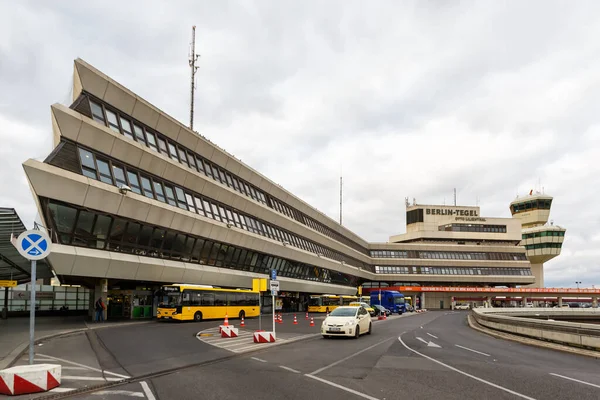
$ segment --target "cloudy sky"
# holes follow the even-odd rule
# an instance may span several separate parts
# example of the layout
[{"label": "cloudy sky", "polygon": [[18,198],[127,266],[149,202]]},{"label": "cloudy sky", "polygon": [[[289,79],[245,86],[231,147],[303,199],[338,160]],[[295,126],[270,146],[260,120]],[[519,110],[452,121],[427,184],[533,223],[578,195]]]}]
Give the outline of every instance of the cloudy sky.
[{"label": "cloudy sky", "polygon": [[187,59],[192,24],[197,26],[197,50],[201,55],[197,80],[195,128],[205,136],[318,209],[337,220],[339,211],[339,175],[344,171],[344,224],[367,240],[382,241],[405,230],[405,196],[423,203],[450,204],[456,187],[459,205],[481,205],[483,216],[510,217],[508,205],[516,196],[537,188],[555,197],[550,219],[568,229],[562,255],[546,265],[546,286],[574,287],[577,280],[585,286],[600,285],[600,177],[600,39],[600,3],[592,2],[513,1],[428,1],[223,1],[155,2],[149,1],[55,2],[0,0],[0,206],[15,207],[27,225],[31,226],[37,212],[20,163],[29,158],[43,159],[51,150],[50,104],[57,102],[70,104],[73,60],[79,56],[184,123],[189,121],[189,70]]}]

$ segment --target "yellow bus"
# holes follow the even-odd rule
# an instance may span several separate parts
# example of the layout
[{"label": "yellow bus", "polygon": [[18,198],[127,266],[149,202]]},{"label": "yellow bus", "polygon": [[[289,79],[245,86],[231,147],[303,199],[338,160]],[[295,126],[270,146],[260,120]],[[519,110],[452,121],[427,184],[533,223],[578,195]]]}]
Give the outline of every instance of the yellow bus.
[{"label": "yellow bus", "polygon": [[259,293],[250,290],[213,288],[209,286],[177,284],[162,287],[162,297],[157,310],[157,319],[170,319],[184,321],[193,320],[199,322],[206,319],[224,319],[226,314],[229,318],[255,317],[259,315]]},{"label": "yellow bus", "polygon": [[331,312],[336,308],[343,305],[348,305],[353,302],[357,301],[358,297],[356,296],[325,295],[311,295],[309,301],[308,312],[318,313],[323,312]]}]

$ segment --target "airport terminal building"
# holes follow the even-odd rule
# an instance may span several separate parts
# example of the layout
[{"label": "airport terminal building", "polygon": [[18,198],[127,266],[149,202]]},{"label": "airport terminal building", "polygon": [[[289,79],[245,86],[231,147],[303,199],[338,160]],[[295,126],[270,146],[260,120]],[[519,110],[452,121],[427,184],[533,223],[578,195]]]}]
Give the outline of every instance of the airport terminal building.
[{"label": "airport terminal building", "polygon": [[[54,246],[48,261],[61,283],[81,285],[95,289],[96,294],[118,296],[122,292],[146,302],[152,302],[152,293],[163,284],[180,283],[213,285],[223,287],[251,287],[252,278],[267,276],[271,269],[277,270],[284,296],[301,297],[310,294],[356,294],[359,284],[366,288],[409,285],[511,287],[536,284],[536,273],[529,260],[528,235],[550,230],[533,224],[523,231],[522,218],[489,218],[481,215],[479,207],[444,206],[407,204],[406,233],[390,237],[388,243],[370,243],[290,193],[202,136],[183,125],[79,58],[75,63],[73,79],[73,102],[69,105],[55,104],[51,106],[54,149],[44,161],[27,160],[23,166],[44,225],[49,230]],[[429,299],[423,296],[421,304],[428,306]],[[547,205],[536,200],[535,209]],[[436,307],[438,300],[432,298],[430,307]]]}]

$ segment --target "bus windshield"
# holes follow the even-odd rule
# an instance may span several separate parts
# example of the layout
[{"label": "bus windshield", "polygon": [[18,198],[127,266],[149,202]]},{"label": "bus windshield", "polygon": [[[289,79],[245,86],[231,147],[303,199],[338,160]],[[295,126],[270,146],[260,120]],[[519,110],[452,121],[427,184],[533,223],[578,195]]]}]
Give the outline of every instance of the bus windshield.
[{"label": "bus windshield", "polygon": [[321,298],[319,297],[311,297],[309,300],[309,305],[312,306],[320,306],[321,304]]},{"label": "bus windshield", "polygon": [[165,303],[164,301],[159,305],[162,307],[176,307],[181,305],[181,293],[170,293],[165,296],[167,300]]}]

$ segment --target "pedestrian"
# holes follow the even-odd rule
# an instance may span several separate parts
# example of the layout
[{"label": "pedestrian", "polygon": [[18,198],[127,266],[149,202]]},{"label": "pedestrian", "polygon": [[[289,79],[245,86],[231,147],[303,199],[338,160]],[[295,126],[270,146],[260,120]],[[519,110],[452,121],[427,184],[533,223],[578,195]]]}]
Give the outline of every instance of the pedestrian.
[{"label": "pedestrian", "polygon": [[105,305],[102,299],[102,297],[99,297],[95,304],[96,317],[95,320],[97,322],[104,322],[104,315]]}]

